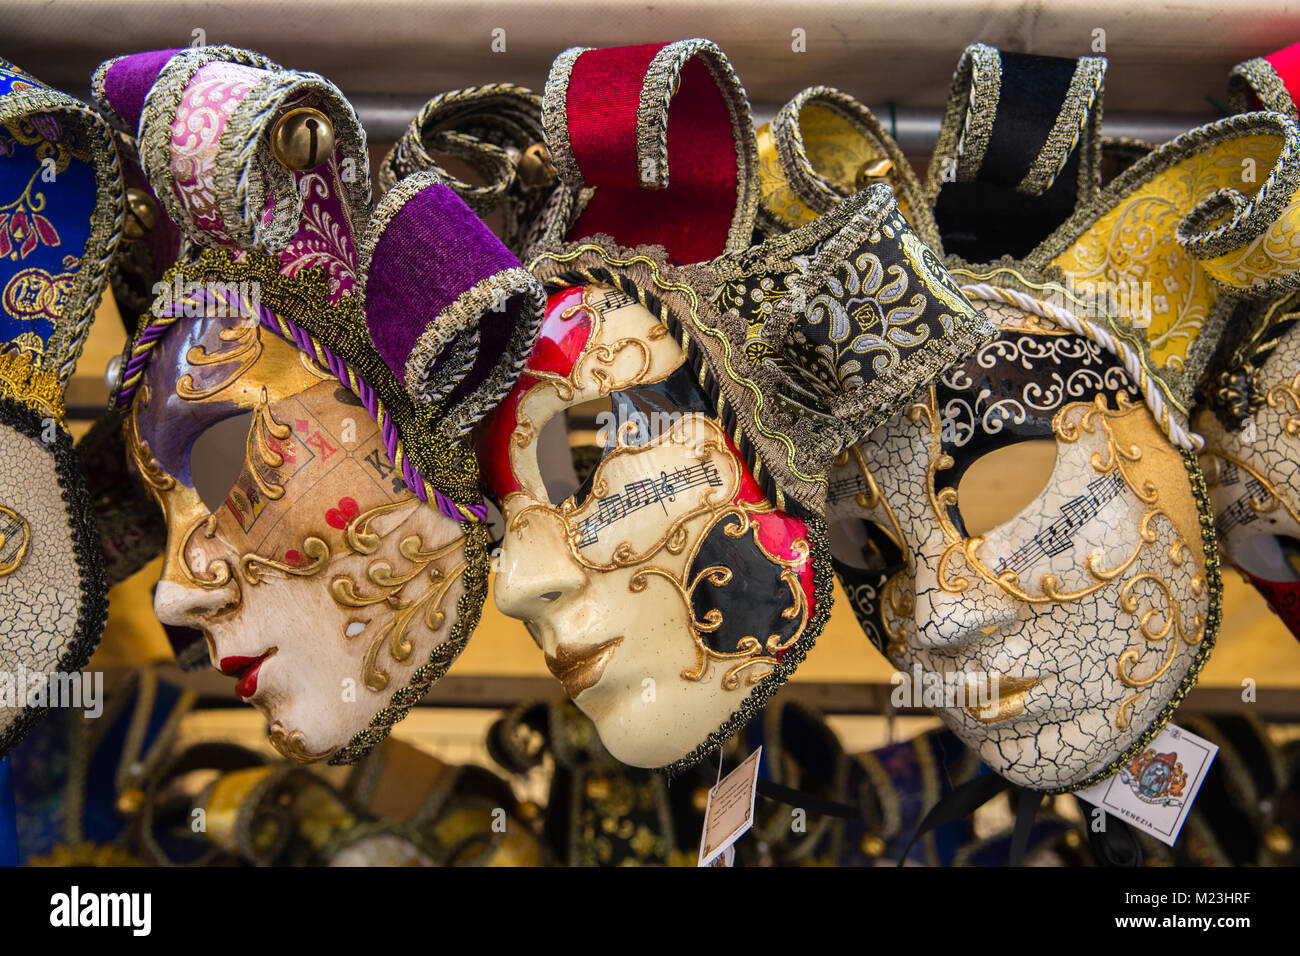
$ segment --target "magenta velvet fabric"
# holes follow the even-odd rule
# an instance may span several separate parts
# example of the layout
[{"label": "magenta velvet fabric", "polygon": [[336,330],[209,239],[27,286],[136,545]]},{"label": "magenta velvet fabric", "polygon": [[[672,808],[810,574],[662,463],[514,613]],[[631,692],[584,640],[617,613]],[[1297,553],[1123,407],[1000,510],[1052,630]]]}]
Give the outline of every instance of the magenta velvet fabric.
[{"label": "magenta velvet fabric", "polygon": [[129,55],[121,58],[106,71],[104,79],[104,93],[109,105],[117,115],[133,129],[138,129],[145,98],[163,67],[180,49],[170,49]]}]

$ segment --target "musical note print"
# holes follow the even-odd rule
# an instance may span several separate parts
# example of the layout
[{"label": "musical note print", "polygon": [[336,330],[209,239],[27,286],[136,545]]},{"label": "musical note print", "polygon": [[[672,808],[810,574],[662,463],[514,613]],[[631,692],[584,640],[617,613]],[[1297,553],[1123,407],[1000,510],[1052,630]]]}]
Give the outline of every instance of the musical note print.
[{"label": "musical note print", "polygon": [[604,289],[597,292],[592,298],[592,304],[601,312],[611,312],[635,304],[635,300],[624,291],[613,289]]},{"label": "musical note print", "polygon": [[828,504],[834,504],[869,491],[865,478],[860,473],[850,476],[831,480],[828,485],[827,500]]},{"label": "musical note print", "polygon": [[1109,502],[1120,494],[1125,485],[1121,474],[1117,471],[1095,479],[1088,484],[1087,492],[1068,501],[1062,506],[1059,518],[1046,528],[1038,532],[1025,544],[1012,554],[999,560],[993,574],[1000,576],[1009,570],[1019,575],[1042,557],[1054,557],[1067,551],[1073,544],[1074,534],[1083,527]]},{"label": "musical note print", "polygon": [[[1242,470],[1233,462],[1220,460],[1219,465],[1219,483],[1224,486],[1239,485],[1244,486],[1245,492],[1217,514],[1215,519],[1216,533],[1223,538],[1234,528],[1251,524],[1259,520],[1261,511],[1273,511],[1276,507],[1276,499],[1272,491],[1255,476],[1247,472],[1243,477]],[[1267,504],[1274,501],[1272,506]]]},{"label": "musical note print", "polygon": [[578,526],[580,537],[578,548],[585,548],[597,542],[601,530],[644,508],[659,504],[667,512],[665,502],[674,502],[680,493],[699,487],[722,487],[723,482],[715,464],[708,459],[692,466],[679,467],[670,472],[662,471],[660,475],[627,483],[621,492],[600,499],[595,513],[581,521]]}]

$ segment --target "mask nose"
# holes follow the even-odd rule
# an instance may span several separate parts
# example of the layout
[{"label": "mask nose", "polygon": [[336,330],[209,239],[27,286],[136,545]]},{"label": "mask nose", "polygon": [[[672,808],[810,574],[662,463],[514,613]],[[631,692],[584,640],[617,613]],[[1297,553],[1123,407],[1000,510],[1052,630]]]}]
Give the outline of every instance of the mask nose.
[{"label": "mask nose", "polygon": [[950,649],[981,639],[991,629],[1015,623],[1019,619],[1017,602],[969,566],[960,550],[954,550],[941,574],[937,573],[939,554],[929,555],[917,562],[914,600],[916,629],[911,639],[918,647],[937,650]]},{"label": "mask nose", "polygon": [[[166,625],[201,629],[211,616],[237,603],[239,594],[231,589],[223,589],[219,591],[205,591],[183,586],[165,579],[159,581],[154,593],[154,608],[157,618]],[[208,645],[211,652],[212,646],[210,639]],[[203,628],[202,633],[206,635],[208,631]]]},{"label": "mask nose", "polygon": [[585,571],[569,556],[569,546],[564,536],[561,523],[533,511],[524,527],[508,530],[500,550],[493,590],[498,609],[507,616],[526,621],[542,618],[585,589],[587,582]]},{"label": "mask nose", "polygon": [[[190,574],[212,578],[213,586],[203,587],[191,581],[185,570],[181,568],[174,536],[169,536],[168,548],[160,578],[154,593],[154,613],[163,624],[186,627],[203,627],[215,615],[225,611],[238,604],[241,599],[240,588],[230,573],[236,565],[233,556],[216,555],[204,548],[202,556],[193,541],[189,550]],[[223,581],[218,587],[215,581]]]}]

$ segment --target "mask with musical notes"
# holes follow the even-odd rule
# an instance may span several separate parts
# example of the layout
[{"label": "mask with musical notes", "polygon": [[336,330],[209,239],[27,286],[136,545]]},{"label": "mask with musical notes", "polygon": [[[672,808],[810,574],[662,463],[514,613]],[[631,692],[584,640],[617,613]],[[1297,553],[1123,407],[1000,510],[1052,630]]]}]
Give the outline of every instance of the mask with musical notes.
[{"label": "mask with musical notes", "polygon": [[[659,320],[633,298],[608,286],[578,285],[552,293],[537,346],[513,392],[486,421],[479,437],[480,464],[490,494],[500,505],[505,527],[493,590],[500,610],[526,624],[567,693],[594,722],[605,746],[619,761],[655,768],[679,761],[708,743],[825,610],[829,565],[805,522],[777,509],[765,498],[692,372],[683,350]],[[588,466],[580,475],[566,466],[585,459]],[[813,587],[817,567],[824,584]]]},{"label": "mask with musical notes", "polygon": [[[1106,64],[1101,57],[1066,59],[1008,52],[975,43],[961,57],[925,183],[912,170],[885,125],[844,92],[816,86],[796,96],[761,134],[764,208],[772,222],[792,226],[835,207],[864,179],[887,177],[904,198],[909,220],[969,299],[995,319],[1001,334],[958,369],[940,376],[929,394],[840,456],[827,498],[838,570],[866,632],[916,686],[907,702],[934,709],[994,770],[1018,784],[1041,791],[1074,790],[1105,779],[1157,734],[1196,680],[1215,640],[1221,614],[1219,562],[1211,504],[1197,454],[1203,444],[1188,418],[1226,329],[1238,329],[1247,313],[1295,291],[1300,260],[1293,239],[1300,217],[1300,128],[1281,112],[1253,112],[1217,120],[1154,148],[1110,154],[1123,169],[1102,180],[1101,102]],[[1283,510],[1261,500],[1259,511]]]},{"label": "mask with musical notes", "polygon": [[1207,406],[1198,413],[1195,424],[1207,441],[1200,457],[1215,510],[1215,525],[1224,558],[1240,569],[1291,631],[1300,639],[1300,325],[1300,297],[1292,296],[1271,304],[1250,324],[1251,332],[1235,347],[1226,369],[1208,383]]},{"label": "mask with musical notes", "polygon": [[929,393],[840,458],[830,486],[828,514],[837,569],[868,637],[911,681],[943,681],[945,698],[924,701],[993,768],[1019,785],[1046,791],[1080,787],[1124,753],[1171,701],[1180,698],[1210,649],[1207,631],[1212,595],[1192,472],[1159,426],[1121,362],[1094,342],[1007,303],[989,306],[1001,334],[966,363],[936,380]]}]

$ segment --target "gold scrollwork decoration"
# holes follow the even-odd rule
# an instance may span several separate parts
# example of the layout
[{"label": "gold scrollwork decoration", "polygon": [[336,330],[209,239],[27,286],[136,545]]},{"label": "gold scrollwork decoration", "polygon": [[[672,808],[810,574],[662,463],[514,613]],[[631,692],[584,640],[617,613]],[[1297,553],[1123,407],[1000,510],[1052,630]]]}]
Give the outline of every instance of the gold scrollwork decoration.
[{"label": "gold scrollwork decoration", "polygon": [[278,500],[285,495],[284,485],[272,479],[276,469],[284,466],[284,456],[271,440],[285,441],[293,434],[290,426],[276,420],[271,410],[267,387],[263,385],[246,441],[246,459],[248,472],[265,497],[271,500]]},{"label": "gold scrollwork decoration", "polygon": [[140,477],[150,487],[161,505],[161,493],[173,489],[176,484],[175,478],[166,472],[151,450],[149,443],[141,437],[138,425],[138,410],[149,403],[151,396],[148,382],[141,382],[126,428],[126,443],[133,462]]},{"label": "gold scrollwork decoration", "polygon": [[[1204,638],[1205,618],[1198,611],[1189,627],[1184,627],[1171,586],[1156,574],[1144,571],[1126,581],[1120,593],[1119,608],[1127,614],[1138,617],[1139,632],[1148,644],[1165,643],[1160,663],[1150,675],[1140,678],[1135,676],[1134,671],[1142,656],[1142,650],[1127,647],[1117,661],[1116,675],[1123,685],[1137,691],[1121,702],[1115,717],[1115,727],[1122,731],[1129,727],[1135,703],[1149,687],[1168,671],[1176,655],[1179,642],[1167,639],[1173,630],[1184,645],[1195,647]],[[1136,586],[1144,581],[1153,584],[1160,600],[1152,606],[1140,611]],[[1205,588],[1205,580],[1198,575],[1193,580],[1193,591],[1200,594]],[[1153,619],[1162,621],[1158,627],[1153,625]]]},{"label": "gold scrollwork decoration", "polygon": [[741,673],[753,669],[762,669],[746,676],[745,686],[754,686],[778,663],[780,653],[795,645],[803,635],[809,618],[807,598],[796,573],[810,560],[810,546],[801,538],[790,545],[796,557],[786,559],[774,555],[761,544],[751,515],[772,511],[770,504],[756,506],[742,502],[719,513],[699,540],[686,564],[689,569],[708,532],[725,520],[733,523],[723,526],[724,534],[735,539],[751,533],[756,545],[769,560],[781,567],[780,578],[790,592],[792,603],[781,611],[782,620],[800,622],[794,632],[783,640],[779,633],[770,634],[764,641],[751,634],[738,638],[735,651],[725,652],[710,648],[702,636],[716,632],[725,622],[722,613],[716,608],[709,610],[702,621],[695,616],[693,598],[696,590],[702,583],[721,588],[732,581],[732,569],[715,565],[703,568],[687,583],[672,572],[656,566],[647,566],[636,572],[629,581],[629,590],[634,593],[644,592],[652,575],[667,581],[683,602],[697,657],[696,664],[683,670],[680,676],[686,681],[697,682],[705,678],[711,662],[731,662],[721,680],[721,688],[730,691],[741,687]]},{"label": "gold scrollwork decoration", "polygon": [[1284,428],[1287,435],[1293,439],[1300,435],[1300,373],[1293,380],[1272,386],[1267,393],[1266,400],[1269,407],[1282,412],[1286,417]]},{"label": "gold scrollwork decoration", "polygon": [[185,356],[190,365],[202,367],[238,363],[225,376],[207,387],[196,388],[192,375],[187,373],[178,380],[176,390],[177,396],[189,401],[197,401],[209,398],[221,392],[240,378],[259,359],[263,348],[259,323],[242,323],[219,331],[219,339],[223,342],[234,342],[231,347],[211,354],[202,346],[193,346]]},{"label": "gold scrollwork decoration", "polygon": [[890,577],[883,586],[881,594],[882,600],[881,622],[886,636],[886,656],[896,667],[905,667],[907,636],[906,631],[900,622],[912,619],[915,614],[915,603],[912,595],[901,588],[911,578],[905,578],[905,571],[901,570]]},{"label": "gold scrollwork decoration", "polygon": [[[364,579],[377,591],[369,594],[363,593],[356,580],[345,574],[336,575],[330,582],[330,593],[337,604],[346,608],[386,607],[395,613],[376,630],[363,657],[363,681],[368,689],[379,693],[388,686],[391,677],[379,664],[380,652],[386,643],[393,662],[405,664],[415,650],[409,636],[409,627],[422,613],[429,632],[442,629],[446,619],[443,602],[452,585],[467,569],[464,561],[448,572],[431,565],[435,562],[463,549],[465,538],[460,536],[440,547],[426,549],[419,535],[406,535],[399,544],[399,552],[411,567],[398,574],[387,560],[376,560],[367,567]],[[369,528],[371,520],[408,502],[396,502],[378,506],[354,517],[345,530],[345,540],[355,554],[372,555],[378,546],[378,538]],[[426,571],[429,584],[414,600],[403,595],[405,587]],[[344,630],[345,639],[351,640],[348,630],[356,621],[350,619]]]},{"label": "gold scrollwork decoration", "polygon": [[295,577],[311,577],[320,573],[325,567],[331,555],[327,542],[319,536],[312,535],[305,538],[299,550],[307,560],[297,564],[290,564],[252,552],[247,552],[241,555],[238,563],[241,574],[250,585],[256,585],[262,582],[264,570],[269,569]]},{"label": "gold scrollwork decoration", "polygon": [[313,752],[307,749],[304,733],[299,730],[289,731],[277,720],[268,730],[268,740],[280,755],[294,762],[303,764],[312,763],[330,756],[338,748],[332,748],[319,752]]},{"label": "gold scrollwork decoration", "polygon": [[193,584],[203,589],[215,589],[224,587],[231,582],[231,572],[229,563],[223,559],[212,560],[206,567],[206,573],[195,571],[189,561],[190,542],[196,532],[202,528],[205,538],[210,540],[216,536],[216,515],[208,513],[194,520],[180,539],[177,551],[178,563],[187,579]]},{"label": "gold scrollwork decoration", "polygon": [[20,567],[24,561],[28,551],[31,535],[30,526],[23,516],[7,506],[0,505],[0,577],[10,575]]}]

